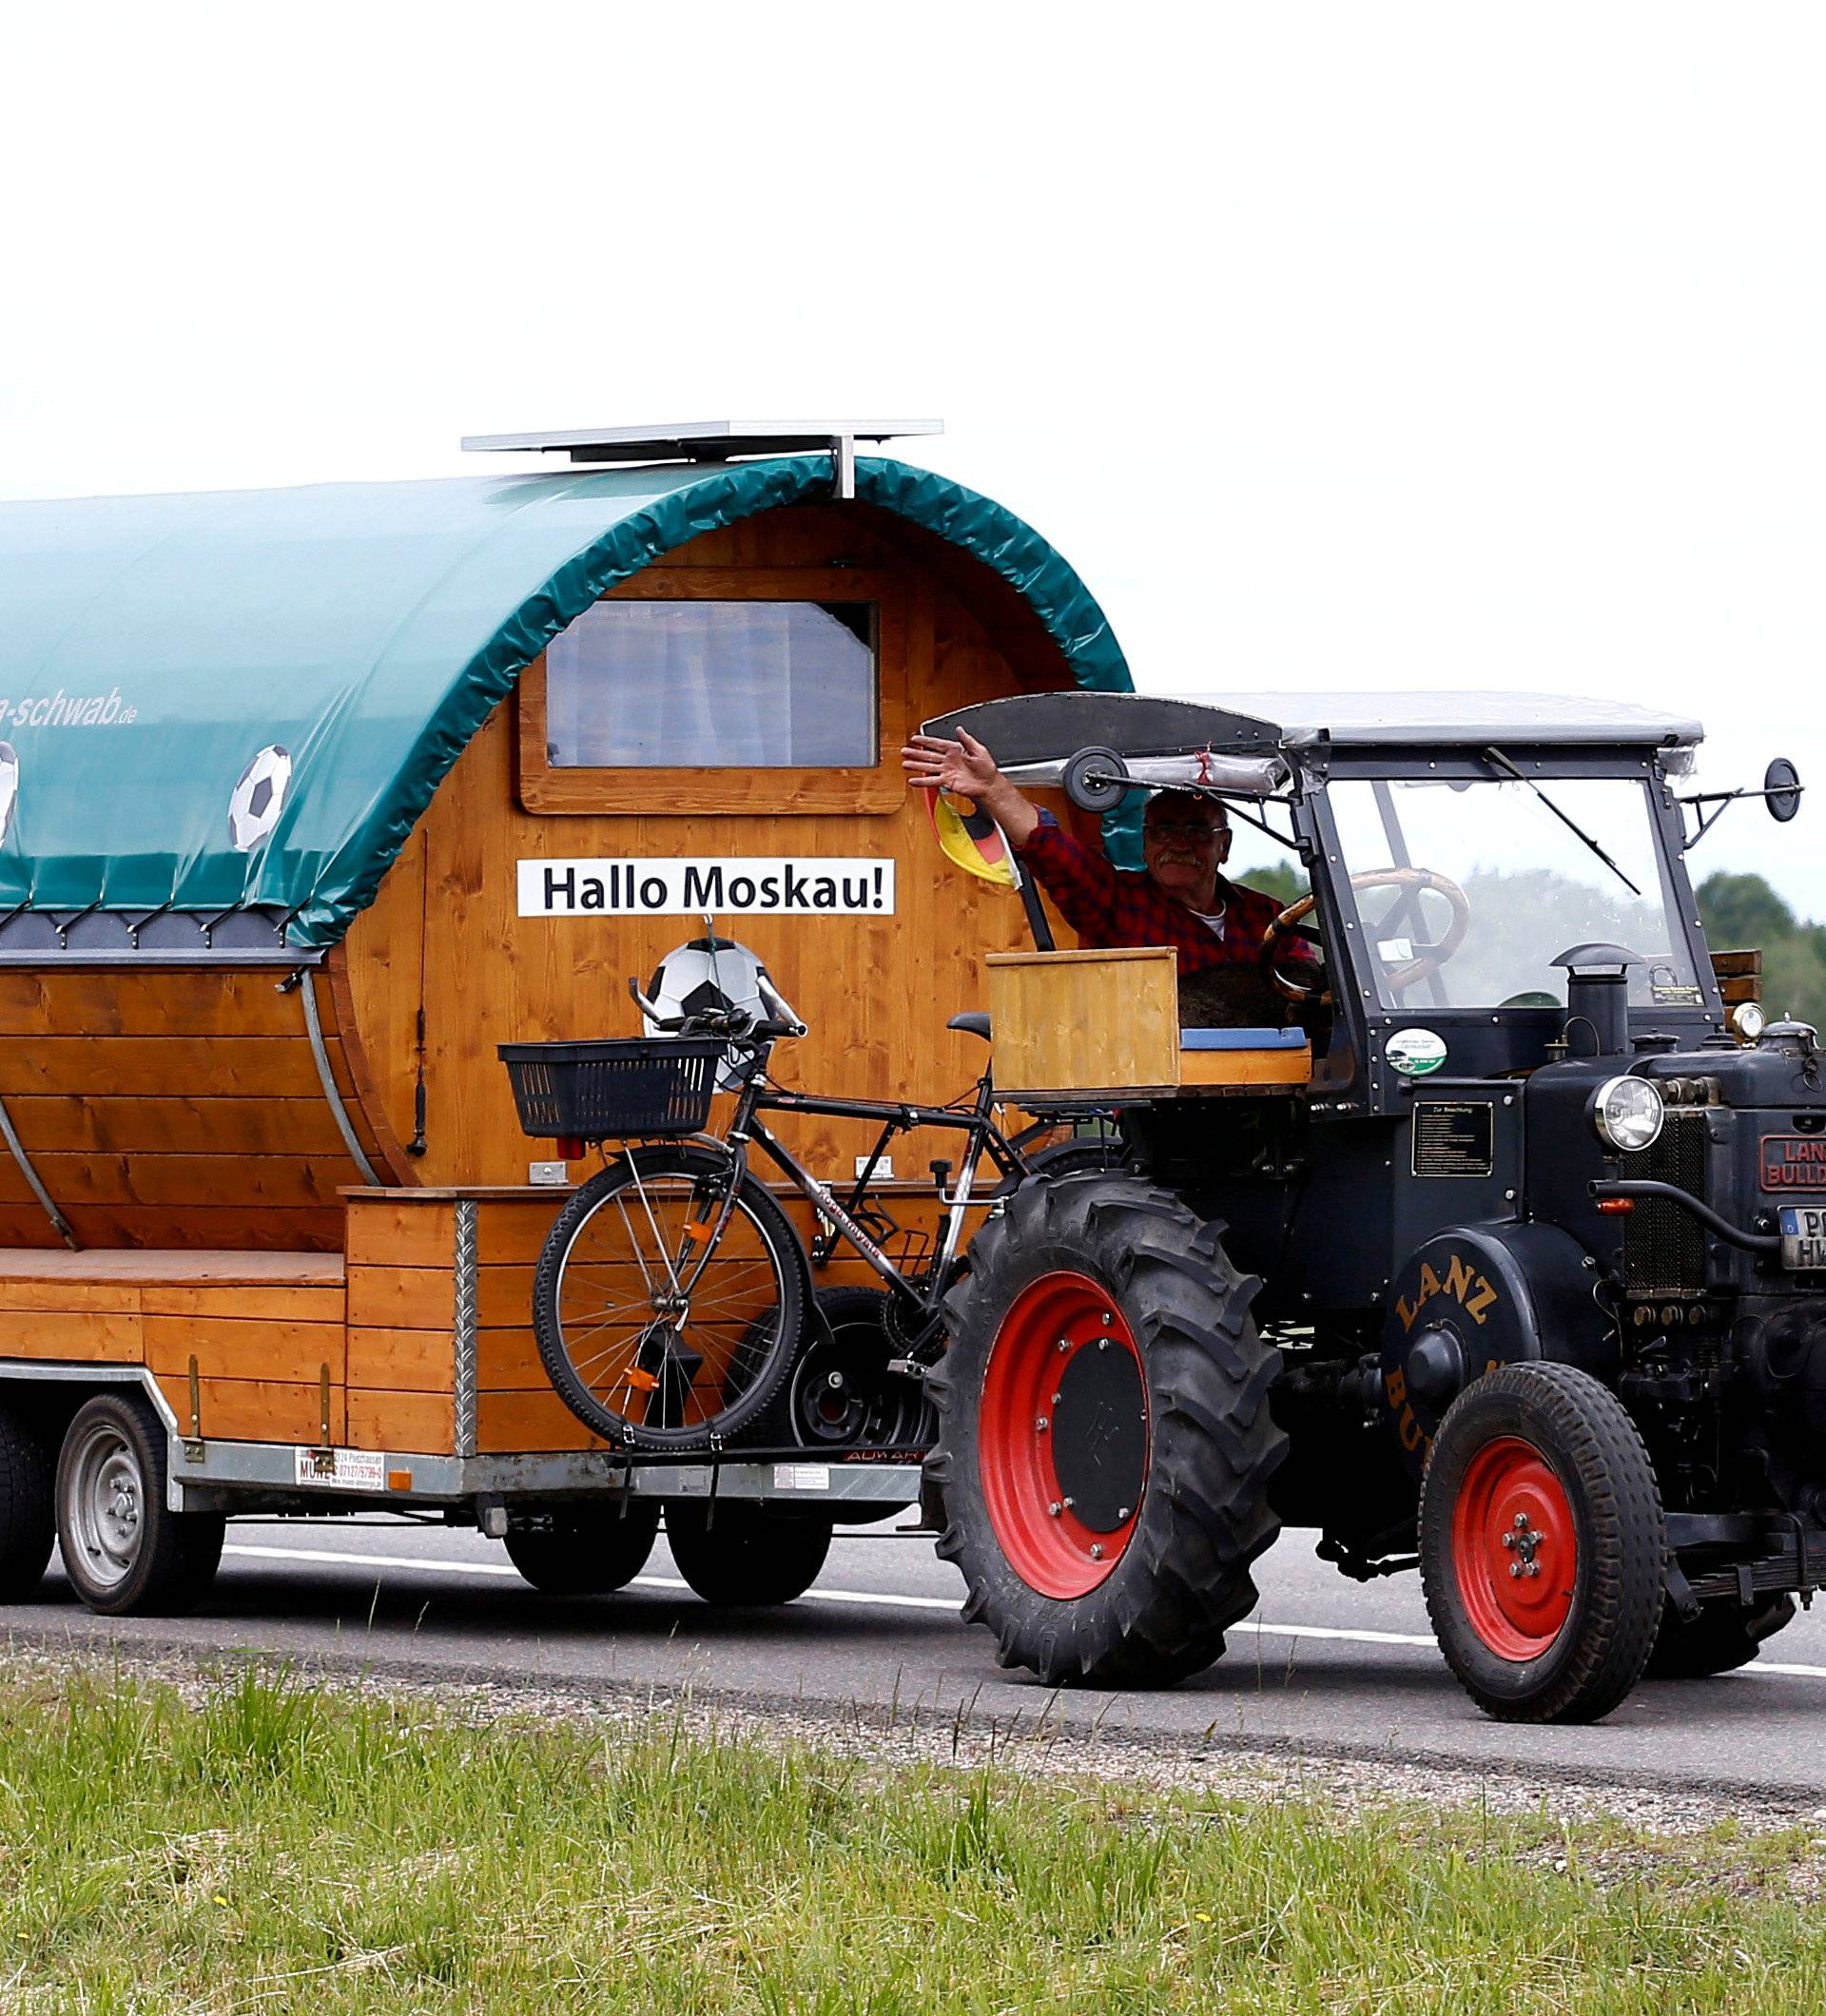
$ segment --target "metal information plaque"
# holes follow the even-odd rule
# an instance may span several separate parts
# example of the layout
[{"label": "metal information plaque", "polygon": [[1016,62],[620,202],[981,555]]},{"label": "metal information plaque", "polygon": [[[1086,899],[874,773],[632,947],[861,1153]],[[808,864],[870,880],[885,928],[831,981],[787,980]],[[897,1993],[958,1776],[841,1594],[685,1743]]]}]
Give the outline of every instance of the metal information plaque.
[{"label": "metal information plaque", "polygon": [[1494,1107],[1490,1102],[1418,1102],[1413,1111],[1411,1170],[1415,1176],[1488,1178],[1494,1171]]}]

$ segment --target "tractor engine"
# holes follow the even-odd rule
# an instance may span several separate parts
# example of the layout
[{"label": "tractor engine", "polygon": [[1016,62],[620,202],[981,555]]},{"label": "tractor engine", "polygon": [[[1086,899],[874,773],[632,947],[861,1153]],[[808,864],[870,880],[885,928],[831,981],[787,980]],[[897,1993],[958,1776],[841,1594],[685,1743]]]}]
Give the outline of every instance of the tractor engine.
[{"label": "tractor engine", "polygon": [[[1651,1082],[1663,1104],[1661,1130],[1647,1146],[1610,1153],[1593,1179],[1589,1129],[1595,1117],[1602,1141],[1602,1086],[1579,1082],[1616,1069],[1618,1058],[1544,1072],[1530,1095],[1534,1162],[1548,1173],[1529,1189],[1536,1214],[1557,1218],[1594,1251],[1614,1295],[1619,1354],[1618,1391],[1648,1438],[1669,1505],[1757,1504],[1826,1521],[1826,1075],[1816,1033],[1803,1024],[1775,1023],[1754,1044],[1632,1056],[1629,1075]],[[1584,1133],[1587,1151],[1578,1158],[1550,1152],[1573,1129]]]}]

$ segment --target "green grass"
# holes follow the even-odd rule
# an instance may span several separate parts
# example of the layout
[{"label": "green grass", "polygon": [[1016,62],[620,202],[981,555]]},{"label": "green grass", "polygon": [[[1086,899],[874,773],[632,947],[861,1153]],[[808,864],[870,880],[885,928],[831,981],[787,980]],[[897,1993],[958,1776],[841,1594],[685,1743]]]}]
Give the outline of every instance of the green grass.
[{"label": "green grass", "polygon": [[1352,1816],[1314,1796],[1241,1799],[1000,1769],[972,1772],[689,1735],[668,1710],[636,1735],[588,1722],[472,1724],[398,1698],[317,1691],[249,1671],[188,1701],[172,1689],[87,1668],[67,1679],[0,1679],[0,2010],[160,2011],[637,2011],[886,2016],[914,2011],[1528,2010],[1816,2009],[1826,2006],[1826,1922],[1797,1895],[1824,1846],[1802,1832],[1660,1840],[1622,1828],[1379,1804]]}]

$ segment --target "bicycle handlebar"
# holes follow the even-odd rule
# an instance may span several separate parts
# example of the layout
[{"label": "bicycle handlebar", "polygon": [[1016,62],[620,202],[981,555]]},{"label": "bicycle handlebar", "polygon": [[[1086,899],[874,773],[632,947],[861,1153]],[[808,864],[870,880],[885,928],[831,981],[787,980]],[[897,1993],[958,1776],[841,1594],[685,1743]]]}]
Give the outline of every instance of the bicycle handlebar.
[{"label": "bicycle handlebar", "polygon": [[807,1027],[774,990],[763,982],[768,1005],[784,1011],[784,1017],[758,1018],[744,1010],[666,1018],[642,991],[636,979],[629,978],[629,992],[650,1023],[662,1034],[722,1037],[734,1043],[755,1045],[779,1038],[804,1037]]}]

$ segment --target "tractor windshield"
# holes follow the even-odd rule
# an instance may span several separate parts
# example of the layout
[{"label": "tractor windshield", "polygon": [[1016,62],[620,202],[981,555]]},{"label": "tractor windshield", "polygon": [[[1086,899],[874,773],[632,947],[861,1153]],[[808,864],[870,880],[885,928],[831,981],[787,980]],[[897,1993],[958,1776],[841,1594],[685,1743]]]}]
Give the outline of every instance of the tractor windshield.
[{"label": "tractor windshield", "polygon": [[1564,1005],[1566,976],[1549,963],[1557,953],[1583,942],[1610,940],[1636,953],[1628,995],[1634,1006],[1701,1006],[1703,1001],[1641,781],[1627,778],[1546,778],[1538,791],[1529,782],[1493,776],[1489,779],[1338,779],[1329,791],[1363,938],[1365,974],[1385,1008],[1485,1008]]}]

